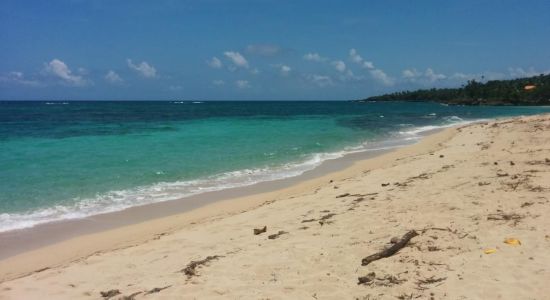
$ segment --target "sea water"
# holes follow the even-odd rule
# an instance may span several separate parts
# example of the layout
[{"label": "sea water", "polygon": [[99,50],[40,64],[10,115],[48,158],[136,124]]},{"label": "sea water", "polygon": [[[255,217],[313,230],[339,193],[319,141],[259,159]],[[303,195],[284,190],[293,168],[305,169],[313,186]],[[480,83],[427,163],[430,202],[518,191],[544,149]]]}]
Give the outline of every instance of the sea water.
[{"label": "sea water", "polygon": [[382,102],[361,103],[340,101],[310,102],[248,102],[152,101],[148,102],[54,101],[0,101],[0,232],[33,226],[42,223],[89,216],[96,214],[121,210],[129,207],[184,198],[191,195],[299,175],[318,166],[325,160],[337,158],[351,152],[363,151],[382,146],[393,147],[410,143],[419,139],[422,131],[463,123],[506,116],[527,115],[550,111],[549,107],[479,107],[449,106],[433,103]]}]

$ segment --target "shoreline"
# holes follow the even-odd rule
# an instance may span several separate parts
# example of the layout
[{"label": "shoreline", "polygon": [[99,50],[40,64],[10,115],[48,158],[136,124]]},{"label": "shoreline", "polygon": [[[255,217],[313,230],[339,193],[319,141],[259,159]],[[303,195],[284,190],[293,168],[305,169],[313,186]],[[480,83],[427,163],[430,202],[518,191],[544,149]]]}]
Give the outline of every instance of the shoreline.
[{"label": "shoreline", "polygon": [[82,235],[91,234],[149,221],[154,219],[166,217],[188,212],[216,202],[257,195],[283,189],[336,172],[342,171],[359,161],[371,159],[389,152],[416,144],[428,136],[449,128],[480,122],[485,120],[476,120],[457,124],[422,127],[411,129],[411,140],[392,138],[372,142],[372,147],[345,153],[340,157],[326,159],[312,169],[305,171],[299,175],[258,182],[248,185],[227,188],[219,190],[205,192],[172,200],[150,203],[126,208],[121,210],[96,214],[80,218],[52,221],[28,227],[0,232],[0,244],[6,245],[0,249],[0,261],[19,254],[64,241]]},{"label": "shoreline", "polygon": [[[0,261],[0,299],[33,299],[44,298],[67,299],[95,299],[109,291],[119,295],[112,299],[192,298],[209,299],[225,298],[360,299],[428,298],[441,299],[534,299],[549,293],[550,268],[543,262],[550,261],[550,218],[550,168],[550,114],[502,119],[449,128],[428,136],[415,144],[368,159],[353,162],[349,167],[281,189],[213,203],[188,212],[81,236],[5,259]],[[396,253],[365,266],[362,261],[391,245],[391,241],[412,231],[417,232],[411,241]],[[266,232],[257,234],[252,229],[265,228]]]},{"label": "shoreline", "polygon": [[[400,152],[408,153],[427,144],[439,143],[451,136],[454,128],[476,123],[468,123],[426,130],[420,133],[421,138],[411,144],[398,146],[392,149],[368,150],[347,154],[339,158],[326,160],[319,166],[300,175],[277,180],[260,182],[252,185],[208,192],[176,200],[154,203],[128,208],[121,211],[100,214],[80,219],[59,221],[42,224],[32,227],[0,233],[0,243],[9,246],[0,248],[0,282],[33,273],[33,269],[41,269],[63,264],[96,253],[138,244],[162,234],[212,218],[223,217],[254,209],[265,204],[265,198],[283,198],[307,187],[318,186],[329,180],[349,176],[371,162],[376,166],[394,156],[404,155]],[[69,257],[61,259],[55,254],[59,251],[66,253],[66,249],[79,244],[89,237],[90,243],[74,254],[67,253],[62,257]],[[43,257],[43,252],[49,258],[45,261],[34,261],[33,256]],[[22,261],[24,262],[20,272],[2,272],[2,270],[19,269]],[[156,223],[157,228],[152,230],[146,229],[148,223]],[[126,229],[133,234],[125,233]],[[130,234],[135,238],[127,238]],[[26,263],[27,259],[34,262]]]}]

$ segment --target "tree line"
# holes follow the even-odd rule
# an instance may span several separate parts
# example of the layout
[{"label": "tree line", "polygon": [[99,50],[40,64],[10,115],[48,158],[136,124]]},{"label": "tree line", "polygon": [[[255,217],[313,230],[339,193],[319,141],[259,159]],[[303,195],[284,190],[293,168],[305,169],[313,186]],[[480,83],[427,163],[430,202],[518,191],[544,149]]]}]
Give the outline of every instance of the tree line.
[{"label": "tree line", "polygon": [[416,101],[418,102],[431,101],[450,104],[463,105],[550,105],[550,74],[546,75],[542,74],[537,76],[507,80],[492,80],[484,83],[474,80],[470,80],[459,88],[442,88],[422,89],[414,91],[403,91],[377,96],[370,97],[359,101]]}]

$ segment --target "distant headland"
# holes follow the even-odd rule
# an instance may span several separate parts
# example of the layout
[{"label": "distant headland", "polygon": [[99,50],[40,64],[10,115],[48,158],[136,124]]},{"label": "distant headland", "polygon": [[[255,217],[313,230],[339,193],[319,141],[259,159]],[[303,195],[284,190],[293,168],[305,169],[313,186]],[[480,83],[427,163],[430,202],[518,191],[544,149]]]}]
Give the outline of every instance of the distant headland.
[{"label": "distant headland", "polygon": [[459,88],[422,89],[414,91],[404,91],[375,96],[360,100],[357,102],[384,101],[408,101],[413,102],[430,101],[454,105],[550,105],[550,74],[546,75],[542,74],[537,76],[508,80],[492,80],[484,83],[473,80],[469,80],[466,84]]}]

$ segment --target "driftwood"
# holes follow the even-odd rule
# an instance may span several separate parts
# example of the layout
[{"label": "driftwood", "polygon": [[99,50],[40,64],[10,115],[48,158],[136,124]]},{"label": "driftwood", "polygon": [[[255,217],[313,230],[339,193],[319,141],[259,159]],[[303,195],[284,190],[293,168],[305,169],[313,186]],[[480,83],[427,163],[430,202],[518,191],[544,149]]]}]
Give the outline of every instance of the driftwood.
[{"label": "driftwood", "polygon": [[509,221],[511,220],[518,221],[520,220],[524,217],[520,215],[515,213],[505,214],[507,213],[498,212],[500,213],[496,213],[490,214],[487,216],[487,220],[500,221]]},{"label": "driftwood", "polygon": [[189,278],[194,277],[192,276],[197,276],[196,269],[198,267],[206,264],[212,260],[215,260],[224,256],[215,255],[213,256],[209,256],[204,259],[195,261],[192,261],[183,269],[179,272],[183,272]]},{"label": "driftwood", "polygon": [[268,239],[275,239],[279,237],[279,236],[284,234],[288,234],[288,232],[284,231],[279,231],[278,233],[274,234],[268,236]]},{"label": "driftwood", "polygon": [[265,227],[259,229],[255,228],[253,230],[254,235],[258,235],[262,233],[265,233],[267,229],[267,226],[263,226]]},{"label": "driftwood", "polygon": [[161,291],[170,287],[172,286],[170,285],[164,287],[158,288],[160,287],[154,288],[144,293],[146,294],[143,295],[147,295],[160,292]]},{"label": "driftwood", "polygon": [[139,291],[141,292],[136,292],[127,296],[123,296],[119,299],[122,300],[135,300],[135,297],[140,294],[144,292]]},{"label": "driftwood", "polygon": [[108,299],[117,295],[121,294],[121,292],[117,289],[113,289],[105,292],[103,291],[100,292],[101,297],[105,298],[103,299]]},{"label": "driftwood", "polygon": [[371,255],[362,259],[362,266],[365,266],[369,264],[374,261],[391,256],[398,252],[401,248],[405,247],[412,238],[419,234],[414,230],[408,232],[399,240],[390,247],[379,252]]},{"label": "driftwood", "polygon": [[319,219],[319,223],[322,227],[322,225],[330,223],[329,219],[330,219],[337,214],[333,213],[330,213],[328,214],[323,216]]}]

